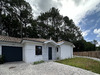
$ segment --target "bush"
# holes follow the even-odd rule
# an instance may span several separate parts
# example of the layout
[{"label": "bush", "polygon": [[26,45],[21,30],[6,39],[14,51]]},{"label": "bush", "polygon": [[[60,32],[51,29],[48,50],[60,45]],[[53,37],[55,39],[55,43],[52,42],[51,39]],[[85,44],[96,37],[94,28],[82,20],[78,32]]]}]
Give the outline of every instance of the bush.
[{"label": "bush", "polygon": [[59,57],[57,57],[57,60],[59,60]]},{"label": "bush", "polygon": [[37,61],[33,63],[35,64],[39,64],[45,62],[42,60],[41,61]]},{"label": "bush", "polygon": [[3,64],[4,62],[4,58],[1,54],[0,56],[0,64]]}]

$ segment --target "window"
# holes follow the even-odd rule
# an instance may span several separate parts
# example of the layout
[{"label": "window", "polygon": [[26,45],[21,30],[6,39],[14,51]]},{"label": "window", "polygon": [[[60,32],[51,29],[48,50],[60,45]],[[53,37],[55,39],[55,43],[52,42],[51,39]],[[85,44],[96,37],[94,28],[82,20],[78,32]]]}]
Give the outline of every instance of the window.
[{"label": "window", "polygon": [[58,46],[57,48],[57,53],[58,51]]},{"label": "window", "polygon": [[35,50],[36,54],[37,55],[42,55],[42,46],[36,46],[36,52]]}]

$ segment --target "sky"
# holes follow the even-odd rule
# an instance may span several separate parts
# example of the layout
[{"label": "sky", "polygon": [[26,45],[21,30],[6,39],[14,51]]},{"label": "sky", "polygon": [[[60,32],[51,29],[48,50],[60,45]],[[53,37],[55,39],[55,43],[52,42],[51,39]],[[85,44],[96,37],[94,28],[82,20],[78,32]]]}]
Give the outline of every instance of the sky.
[{"label": "sky", "polygon": [[82,34],[83,36],[86,41],[90,41],[97,40],[99,45],[100,45],[100,0],[25,0],[30,3],[31,6],[33,11],[33,15],[35,18],[42,13],[48,11],[50,8],[55,7],[59,9],[61,15],[66,16],[68,16],[71,20],[72,18],[75,24],[76,25],[81,28]]}]

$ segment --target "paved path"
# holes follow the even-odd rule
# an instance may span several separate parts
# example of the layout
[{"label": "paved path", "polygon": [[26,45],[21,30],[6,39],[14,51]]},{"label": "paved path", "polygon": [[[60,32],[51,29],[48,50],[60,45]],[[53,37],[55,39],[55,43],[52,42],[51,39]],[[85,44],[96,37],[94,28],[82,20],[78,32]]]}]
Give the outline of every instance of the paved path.
[{"label": "paved path", "polygon": [[1,65],[0,66],[0,75],[100,75],[89,71],[74,67],[66,65],[60,64],[61,63],[51,62],[47,62],[40,64],[36,65],[28,64],[21,62],[14,62],[16,63],[12,62],[14,63],[8,63]]}]

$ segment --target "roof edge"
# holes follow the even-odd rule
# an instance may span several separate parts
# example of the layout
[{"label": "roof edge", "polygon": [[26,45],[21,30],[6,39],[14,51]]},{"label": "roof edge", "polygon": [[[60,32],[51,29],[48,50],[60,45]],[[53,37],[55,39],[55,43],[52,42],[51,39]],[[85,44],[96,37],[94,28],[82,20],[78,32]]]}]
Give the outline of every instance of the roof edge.
[{"label": "roof edge", "polygon": [[31,41],[43,43],[45,42],[39,41],[32,40],[26,39],[22,39],[21,44],[24,40],[27,41]]}]

